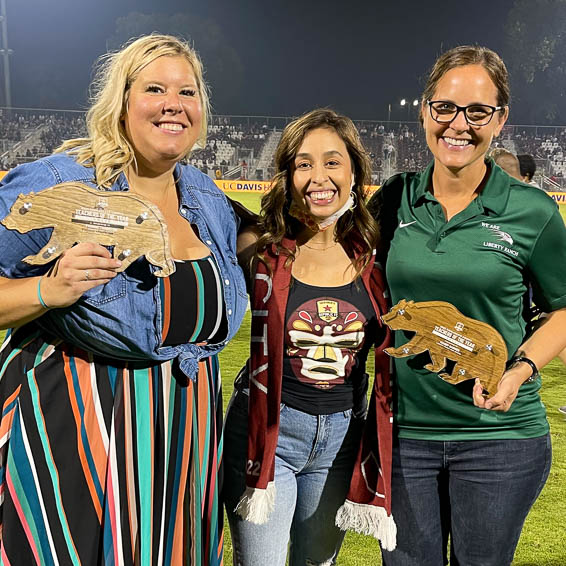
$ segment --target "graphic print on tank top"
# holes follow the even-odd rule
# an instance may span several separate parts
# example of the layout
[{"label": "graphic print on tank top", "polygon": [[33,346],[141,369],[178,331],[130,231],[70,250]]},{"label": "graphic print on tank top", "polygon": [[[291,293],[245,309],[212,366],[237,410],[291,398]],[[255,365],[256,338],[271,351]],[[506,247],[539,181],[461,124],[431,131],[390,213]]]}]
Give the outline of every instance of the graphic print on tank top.
[{"label": "graphic print on tank top", "polygon": [[356,353],[362,348],[364,342],[366,317],[357,308],[347,301],[330,297],[307,300],[291,313],[287,320],[286,335],[287,355],[293,372],[297,379],[303,383],[319,389],[330,389],[345,382],[355,364]]}]

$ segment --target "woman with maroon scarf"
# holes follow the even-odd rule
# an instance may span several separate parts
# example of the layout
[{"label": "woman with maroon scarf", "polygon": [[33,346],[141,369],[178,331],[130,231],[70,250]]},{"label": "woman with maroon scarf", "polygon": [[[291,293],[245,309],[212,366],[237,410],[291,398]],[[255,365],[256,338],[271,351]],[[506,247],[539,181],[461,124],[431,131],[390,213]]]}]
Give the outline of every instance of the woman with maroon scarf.
[{"label": "woman with maroon scarf", "polygon": [[[276,172],[270,192],[263,197],[259,225],[259,237],[243,233],[239,245],[250,239],[253,259],[250,267],[252,318],[251,357],[238,377],[225,424],[225,498],[234,548],[234,564],[284,566],[289,546],[289,565],[334,564],[345,533],[337,525],[357,523],[379,538],[386,549],[395,547],[395,527],[390,508],[391,428],[389,360],[382,350],[389,342],[389,332],[378,316],[387,310],[381,269],[374,261],[378,236],[376,225],[366,209],[364,187],[370,180],[370,162],[351,120],[324,108],[300,117],[285,128],[276,153]],[[365,433],[364,424],[368,378],[364,363],[373,344],[375,351],[376,376]],[[362,433],[366,435],[363,452],[359,449]]]}]

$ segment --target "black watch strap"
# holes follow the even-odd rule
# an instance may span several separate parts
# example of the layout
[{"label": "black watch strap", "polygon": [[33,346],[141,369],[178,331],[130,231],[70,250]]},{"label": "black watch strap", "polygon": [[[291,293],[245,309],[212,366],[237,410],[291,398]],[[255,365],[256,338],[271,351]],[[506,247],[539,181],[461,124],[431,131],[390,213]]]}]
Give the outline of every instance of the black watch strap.
[{"label": "black watch strap", "polygon": [[506,369],[509,369],[520,363],[526,363],[531,367],[532,371],[531,375],[527,379],[524,383],[528,383],[533,381],[539,377],[539,372],[537,367],[535,363],[530,359],[524,356],[515,356],[508,361],[506,365]]}]

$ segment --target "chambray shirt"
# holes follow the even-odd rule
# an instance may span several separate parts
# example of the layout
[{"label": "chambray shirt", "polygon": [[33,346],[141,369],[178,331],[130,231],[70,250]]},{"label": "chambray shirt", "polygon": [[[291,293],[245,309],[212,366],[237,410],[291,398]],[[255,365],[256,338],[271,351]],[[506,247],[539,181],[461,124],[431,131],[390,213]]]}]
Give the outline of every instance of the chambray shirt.
[{"label": "chambray shirt", "polygon": [[[236,255],[237,220],[227,199],[210,178],[191,166],[176,165],[175,173],[180,197],[179,213],[196,228],[200,239],[208,246],[217,262],[224,286],[225,307],[228,324],[228,334],[225,340],[217,344],[161,346],[162,312],[158,281],[152,273],[158,269],[142,257],[106,284],[87,291],[76,303],[68,307],[52,309],[37,319],[36,323],[44,330],[87,351],[111,358],[130,361],[162,361],[178,358],[181,370],[188,376],[195,379],[199,360],[219,352],[233,336],[239,327],[247,304],[247,296],[243,274],[238,265]],[[63,182],[76,181],[95,187],[93,168],[85,167],[66,154],[55,154],[34,162],[16,167],[0,183],[0,218],[4,218],[19,195],[41,190]],[[23,234],[0,225],[0,276],[11,278],[29,277],[44,274],[51,265],[33,266],[22,261],[23,257],[36,254],[49,240],[53,228],[36,229]],[[116,191],[128,191],[127,181],[122,173],[110,189]]]}]

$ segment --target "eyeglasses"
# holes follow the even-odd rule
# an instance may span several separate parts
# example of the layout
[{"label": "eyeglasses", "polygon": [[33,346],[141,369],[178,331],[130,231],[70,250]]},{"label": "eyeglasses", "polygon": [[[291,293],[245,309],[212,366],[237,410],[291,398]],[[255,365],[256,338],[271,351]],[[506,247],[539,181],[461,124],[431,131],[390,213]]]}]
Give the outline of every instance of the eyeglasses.
[{"label": "eyeglasses", "polygon": [[451,102],[443,101],[434,101],[427,101],[432,119],[439,123],[444,124],[452,122],[457,116],[459,112],[463,112],[467,123],[474,126],[484,126],[489,124],[495,112],[503,110],[507,106],[494,106],[482,104],[473,104],[466,106],[459,106]]}]

